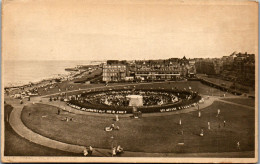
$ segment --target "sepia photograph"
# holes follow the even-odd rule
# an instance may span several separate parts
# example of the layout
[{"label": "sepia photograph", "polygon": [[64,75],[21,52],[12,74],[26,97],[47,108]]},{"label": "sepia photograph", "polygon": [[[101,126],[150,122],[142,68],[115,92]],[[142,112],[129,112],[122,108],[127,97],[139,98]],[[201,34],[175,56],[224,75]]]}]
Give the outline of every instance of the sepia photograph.
[{"label": "sepia photograph", "polygon": [[246,0],[78,0],[2,0],[2,57],[1,146],[1,160],[6,163],[21,162],[112,162],[207,163],[253,163],[258,161],[258,2]]}]

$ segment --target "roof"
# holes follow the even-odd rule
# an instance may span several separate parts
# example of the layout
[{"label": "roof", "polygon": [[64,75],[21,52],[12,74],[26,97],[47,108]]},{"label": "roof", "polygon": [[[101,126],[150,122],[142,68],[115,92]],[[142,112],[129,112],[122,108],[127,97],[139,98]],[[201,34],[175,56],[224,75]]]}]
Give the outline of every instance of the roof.
[{"label": "roof", "polygon": [[137,99],[142,99],[144,97],[140,95],[129,95],[125,97],[128,97],[126,98]]}]

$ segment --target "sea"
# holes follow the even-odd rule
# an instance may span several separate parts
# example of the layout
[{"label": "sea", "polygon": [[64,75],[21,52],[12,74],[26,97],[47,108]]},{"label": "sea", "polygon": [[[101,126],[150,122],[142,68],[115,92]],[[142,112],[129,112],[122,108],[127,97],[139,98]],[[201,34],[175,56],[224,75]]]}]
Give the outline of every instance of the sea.
[{"label": "sea", "polygon": [[38,82],[44,79],[46,79],[58,77],[61,75],[67,75],[70,73],[67,71],[65,71],[65,68],[73,68],[77,66],[78,65],[91,65],[98,64],[102,63],[99,61],[84,61],[82,60],[78,61],[72,60],[56,60],[40,61],[38,60],[36,61],[8,60],[4,62],[3,73],[2,78],[4,78],[4,87],[19,86],[30,83],[31,82]]}]

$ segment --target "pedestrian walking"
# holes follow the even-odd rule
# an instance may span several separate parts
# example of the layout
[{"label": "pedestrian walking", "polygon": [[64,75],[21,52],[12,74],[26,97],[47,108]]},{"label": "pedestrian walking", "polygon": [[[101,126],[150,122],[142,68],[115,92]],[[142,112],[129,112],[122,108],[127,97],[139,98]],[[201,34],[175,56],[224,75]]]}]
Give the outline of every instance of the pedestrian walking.
[{"label": "pedestrian walking", "polygon": [[238,140],[237,145],[237,149],[240,150],[240,142]]},{"label": "pedestrian walking", "polygon": [[225,119],[223,122],[223,126],[225,127],[226,123]]},{"label": "pedestrian walking", "polygon": [[88,155],[88,151],[87,148],[84,148],[83,153],[84,156],[87,156]]},{"label": "pedestrian walking", "polygon": [[204,136],[204,132],[202,128],[201,131],[200,136],[204,137],[202,136]]},{"label": "pedestrian walking", "polygon": [[182,123],[181,118],[179,121],[179,125],[183,124]]},{"label": "pedestrian walking", "polygon": [[218,109],[217,112],[217,116],[216,116],[217,118],[220,114],[220,109]]},{"label": "pedestrian walking", "polygon": [[119,121],[119,119],[118,115],[116,115],[116,119],[114,120]]},{"label": "pedestrian walking", "polygon": [[201,115],[201,111],[198,112],[198,116],[200,119]]},{"label": "pedestrian walking", "polygon": [[112,150],[112,157],[116,155],[116,148],[115,146]]},{"label": "pedestrian walking", "polygon": [[91,157],[91,154],[92,156],[93,150],[92,146],[89,146],[88,153]]},{"label": "pedestrian walking", "polygon": [[210,130],[210,122],[208,122],[208,130]]}]

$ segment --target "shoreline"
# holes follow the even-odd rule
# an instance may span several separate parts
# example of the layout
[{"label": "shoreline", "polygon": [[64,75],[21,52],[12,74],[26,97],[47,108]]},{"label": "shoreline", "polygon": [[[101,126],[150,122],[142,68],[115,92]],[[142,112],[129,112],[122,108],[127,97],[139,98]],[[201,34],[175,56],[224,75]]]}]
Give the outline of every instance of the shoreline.
[{"label": "shoreline", "polygon": [[[22,88],[29,87],[32,85],[38,85],[47,81],[51,81],[57,79],[65,79],[72,78],[81,74],[84,73],[84,68],[89,67],[97,66],[103,62],[104,61],[87,61],[90,63],[83,64],[79,62],[80,63],[74,63],[74,65],[73,66],[69,66],[63,67],[63,71],[65,72],[59,73],[58,73],[43,77],[41,77],[31,80],[27,80],[23,82],[21,80],[16,82],[6,82],[6,84],[4,78],[3,80],[3,86],[5,91],[5,89],[9,89]],[[73,71],[67,70],[65,69],[77,69],[77,71]],[[88,71],[86,68],[85,71]],[[54,60],[49,60],[52,61]],[[63,60],[66,61],[68,60]],[[20,61],[19,59],[18,61]],[[36,62],[38,62],[37,60]],[[8,60],[7,61],[8,63]]]},{"label": "shoreline", "polygon": [[15,84],[12,86],[4,86],[4,89],[9,89],[22,88],[31,87],[37,85],[42,85],[40,84],[44,85],[45,82],[52,81],[56,79],[62,79],[67,78],[73,74],[71,73],[67,75],[65,74],[59,75],[59,77],[54,77],[44,78],[41,80],[33,82],[27,82],[26,84],[16,85]]},{"label": "shoreline", "polygon": [[[30,87],[40,85],[44,85],[44,83],[52,81],[58,79],[62,81],[64,81],[68,79],[72,78],[76,76],[78,76],[87,71],[89,70],[82,71],[80,68],[78,71],[69,71],[65,70],[68,68],[64,68],[64,71],[67,73],[62,74],[52,75],[52,77],[47,77],[40,79],[42,80],[33,81],[35,82],[30,81],[23,84],[8,83],[10,84],[8,86],[4,86],[4,90],[9,89],[16,89]],[[78,65],[73,67],[73,69],[75,69],[79,66],[88,66],[86,67],[93,66],[98,66],[95,64],[89,64],[87,65]]]}]

